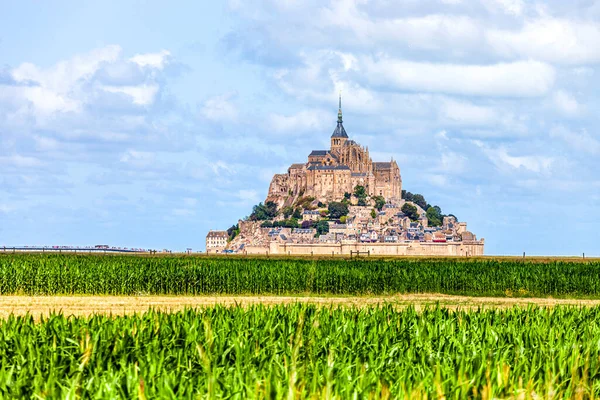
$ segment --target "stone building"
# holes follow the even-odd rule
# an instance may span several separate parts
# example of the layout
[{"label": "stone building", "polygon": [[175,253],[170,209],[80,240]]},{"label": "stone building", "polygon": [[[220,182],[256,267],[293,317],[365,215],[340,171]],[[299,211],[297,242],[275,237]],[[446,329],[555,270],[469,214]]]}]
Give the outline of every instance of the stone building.
[{"label": "stone building", "polygon": [[271,181],[267,201],[273,201],[280,206],[292,204],[294,200],[301,196],[310,196],[324,202],[339,201],[343,198],[345,193],[352,193],[357,185],[364,186],[369,196],[382,196],[389,201],[401,201],[402,182],[399,167],[393,159],[388,162],[373,162],[369,154],[369,149],[362,146],[350,139],[343,125],[341,102],[340,96],[337,125],[331,137],[331,145],[329,150],[313,150],[308,156],[307,163],[295,163],[289,167],[287,173],[275,175]]},{"label": "stone building", "polygon": [[217,253],[222,252],[226,248],[228,240],[228,235],[227,231],[216,231],[210,230],[206,237],[206,253]]}]

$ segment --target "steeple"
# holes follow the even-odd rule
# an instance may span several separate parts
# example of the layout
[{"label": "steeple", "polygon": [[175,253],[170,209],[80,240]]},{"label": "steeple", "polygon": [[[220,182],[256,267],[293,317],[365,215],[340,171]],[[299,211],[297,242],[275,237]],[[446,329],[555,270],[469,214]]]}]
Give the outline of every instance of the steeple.
[{"label": "steeple", "polygon": [[[348,136],[343,126],[342,112],[341,105],[341,92],[340,90],[339,99],[339,103],[338,116],[337,125],[331,137],[334,138],[343,138],[347,139],[349,137]],[[332,142],[332,147],[337,146],[343,145],[342,141],[335,141],[337,142]]]},{"label": "steeple", "polygon": [[338,124],[340,124],[344,121],[342,121],[342,116],[341,99],[341,92],[340,90],[339,97],[339,102],[338,119]]}]

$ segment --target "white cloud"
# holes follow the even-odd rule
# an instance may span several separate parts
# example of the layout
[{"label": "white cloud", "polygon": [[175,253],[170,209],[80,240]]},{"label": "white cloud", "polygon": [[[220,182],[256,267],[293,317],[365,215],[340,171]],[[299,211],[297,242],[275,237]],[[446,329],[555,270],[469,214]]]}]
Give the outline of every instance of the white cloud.
[{"label": "white cloud", "polygon": [[[40,126],[51,120],[56,113],[82,113],[85,108],[94,103],[102,92],[122,93],[128,96],[135,105],[148,105],[153,103],[159,88],[154,71],[162,69],[167,61],[169,53],[164,51],[160,53],[134,56],[129,62],[122,59],[122,49],[118,46],[106,46],[59,62],[47,68],[43,68],[31,63],[23,63],[10,71],[10,76],[18,85],[0,85],[0,103],[10,104],[15,111],[13,116],[21,116],[21,121],[32,115]],[[108,86],[101,84],[103,68],[110,70],[112,66],[122,72],[120,78],[124,84],[119,86]],[[135,63],[138,74],[130,74],[127,65]],[[143,66],[153,71],[139,72],[137,65]],[[135,80],[142,80],[136,84],[127,84],[128,77]]]},{"label": "white cloud", "polygon": [[166,50],[162,50],[161,52],[155,53],[138,54],[130,58],[130,62],[131,61],[137,64],[142,67],[149,67],[158,69],[162,70],[169,61],[171,53]]},{"label": "white cloud", "polygon": [[108,92],[115,93],[122,93],[127,95],[131,97],[134,104],[143,105],[149,105],[153,103],[156,95],[158,93],[159,89],[158,85],[155,84],[151,85],[145,84],[135,86],[103,86],[102,89]]},{"label": "white cloud", "polygon": [[555,126],[550,131],[550,137],[562,140],[566,145],[580,153],[586,153],[596,155],[600,154],[600,140],[599,140],[591,135],[584,129],[578,132],[575,132],[563,126]]},{"label": "white cloud", "polygon": [[555,72],[553,67],[544,63],[533,61],[524,61],[486,65],[439,64],[435,63],[415,62],[382,57],[376,60],[366,57],[364,64],[363,74],[375,84],[407,90],[479,96],[534,97],[543,95],[551,89],[555,80]]},{"label": "white cloud", "polygon": [[233,105],[232,101],[236,94],[237,93],[231,92],[223,95],[213,97],[205,101],[201,109],[200,113],[206,118],[213,121],[236,121],[238,114],[237,108]]},{"label": "white cloud", "polygon": [[576,99],[570,94],[562,90],[557,90],[552,97],[554,105],[558,111],[565,115],[572,116],[579,114],[580,109],[579,105]]},{"label": "white cloud", "polygon": [[31,168],[40,167],[44,165],[42,161],[34,157],[24,156],[17,154],[9,156],[0,156],[0,164],[8,167],[25,168]]},{"label": "white cloud", "polygon": [[498,9],[507,14],[515,16],[522,16],[525,6],[523,0],[484,0],[483,3],[485,6],[494,11]]},{"label": "white cloud", "polygon": [[508,170],[506,168],[518,170],[522,169],[537,173],[547,173],[555,160],[551,157],[539,155],[515,156],[509,154],[506,148],[502,147],[492,148],[480,142],[475,142],[475,144],[479,146],[490,160],[501,170]]},{"label": "white cloud", "polygon": [[284,132],[288,135],[292,135],[310,130],[319,131],[325,128],[324,123],[331,116],[321,111],[315,110],[304,110],[292,115],[269,114],[267,129],[277,132]]},{"label": "white cloud", "polygon": [[520,31],[515,31],[503,29],[490,29],[486,34],[486,39],[495,52],[505,57],[515,57],[530,58],[552,62],[568,64],[600,63],[600,24],[582,21],[548,18],[540,18],[526,21],[524,25]]},{"label": "white cloud", "polygon": [[493,108],[475,105],[467,102],[450,99],[443,99],[440,109],[440,115],[443,121],[448,121],[455,122],[462,125],[487,125],[497,122],[499,118],[496,111]]}]

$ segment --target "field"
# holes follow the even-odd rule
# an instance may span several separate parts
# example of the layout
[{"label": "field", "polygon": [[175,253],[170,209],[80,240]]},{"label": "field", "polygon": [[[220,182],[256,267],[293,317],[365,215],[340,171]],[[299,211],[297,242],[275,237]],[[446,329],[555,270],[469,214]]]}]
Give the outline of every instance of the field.
[{"label": "field", "polygon": [[362,260],[322,259],[95,256],[88,255],[0,254],[0,398],[225,398],[238,399],[353,398],[594,398],[600,395],[600,262],[596,260],[573,262],[562,260],[426,259]]},{"label": "field", "polygon": [[30,318],[12,317],[0,323],[1,342],[0,394],[4,397],[35,398],[234,398],[421,398],[425,397],[480,398],[590,398],[600,394],[600,361],[598,355],[600,308],[512,308],[507,310],[451,311],[441,308],[432,308],[418,312],[411,308],[400,311],[387,307],[361,309],[329,308],[301,305],[267,307],[258,305],[247,308],[217,307],[173,313],[150,312],[129,317],[66,318],[58,314],[37,322]]},{"label": "field", "polygon": [[103,294],[110,295],[212,295],[216,294],[273,295],[305,294],[310,295],[389,295],[401,293],[437,293],[470,296],[517,297],[561,297],[600,298],[600,261],[573,262],[553,261],[546,262],[484,259],[396,259],[392,260],[290,259],[177,257],[147,257],[80,255],[10,255],[0,255],[0,295],[15,295]]}]

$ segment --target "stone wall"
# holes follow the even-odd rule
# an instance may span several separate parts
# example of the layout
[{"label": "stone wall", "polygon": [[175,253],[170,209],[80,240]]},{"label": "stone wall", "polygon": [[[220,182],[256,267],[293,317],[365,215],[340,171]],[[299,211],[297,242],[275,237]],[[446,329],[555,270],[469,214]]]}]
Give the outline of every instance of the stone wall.
[{"label": "stone wall", "polygon": [[475,242],[465,243],[461,242],[451,243],[367,243],[339,244],[312,244],[282,243],[270,242],[269,254],[294,255],[350,255],[350,251],[370,252],[371,255],[382,256],[409,256],[413,255],[436,256],[480,256],[484,255],[484,240]]}]

